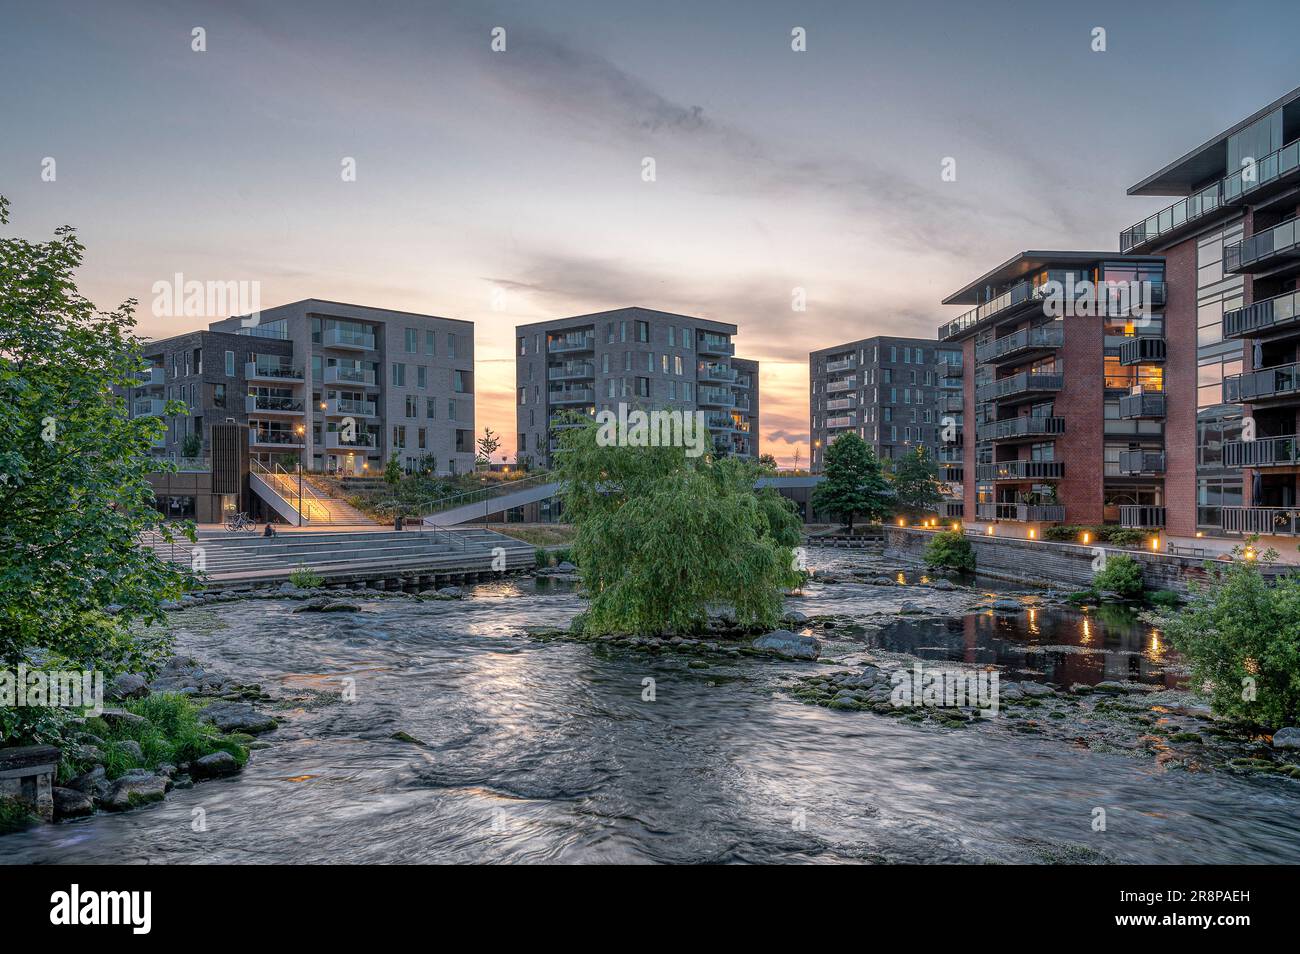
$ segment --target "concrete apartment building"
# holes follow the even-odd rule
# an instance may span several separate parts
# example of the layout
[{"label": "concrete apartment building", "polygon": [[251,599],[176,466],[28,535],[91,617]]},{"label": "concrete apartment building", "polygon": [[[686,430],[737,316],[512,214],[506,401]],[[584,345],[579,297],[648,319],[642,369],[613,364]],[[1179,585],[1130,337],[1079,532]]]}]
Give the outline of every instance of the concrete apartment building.
[{"label": "concrete apartment building", "polygon": [[1140,525],[1163,506],[1166,468],[1163,311],[1166,295],[1162,257],[1083,251],[1024,251],[948,296],[943,304],[964,306],[969,310],[939,328],[939,341],[961,347],[965,369],[962,392],[967,432],[964,450],[964,511],[968,525],[1003,525],[996,533],[1034,537],[1043,525],[1121,523]]},{"label": "concrete apartment building", "polygon": [[[856,431],[883,460],[893,459],[920,445],[930,451],[940,463],[940,476],[958,498],[963,478],[964,419],[960,388],[963,372],[962,353],[960,347],[944,347],[929,339],[878,336],[811,352],[809,357],[811,470],[816,474],[822,471],[826,447],[845,431]],[[962,513],[950,504],[943,515],[959,517]],[[946,433],[953,440],[945,440],[945,417],[954,429]]]},{"label": "concrete apartment building", "polygon": [[472,471],[474,464],[474,336],[471,322],[313,299],[309,299],[261,311],[257,323],[236,316],[212,323],[208,329],[146,343],[143,354],[151,366],[128,397],[133,416],[163,415],[166,399],[185,401],[189,414],[167,418],[168,431],[157,452],[180,459],[192,434],[207,455],[210,425],[228,421],[248,425],[249,459],[263,465],[303,463],[307,470],[378,474],[394,451],[405,468],[429,466],[441,473]]},{"label": "concrete apartment building", "polygon": [[1172,538],[1189,538],[1261,533],[1284,553],[1292,552],[1300,527],[1295,509],[1300,468],[1297,415],[1300,410],[1300,295],[1296,292],[1300,264],[1300,88],[1238,122],[1128,189],[1129,194],[1182,197],[1120,233],[1120,250],[1161,255],[1165,260],[1171,295],[1164,314],[1168,329],[1167,381],[1170,401],[1165,431],[1169,460],[1178,463],[1166,475],[1166,511],[1160,516]]},{"label": "concrete apartment building", "polygon": [[636,307],[521,325],[516,328],[516,384],[518,460],[532,467],[549,467],[556,448],[555,415],[573,410],[591,414],[607,409],[617,412],[620,402],[631,408],[703,410],[716,452],[748,457],[759,455],[759,367],[756,361],[735,358],[734,324]]}]

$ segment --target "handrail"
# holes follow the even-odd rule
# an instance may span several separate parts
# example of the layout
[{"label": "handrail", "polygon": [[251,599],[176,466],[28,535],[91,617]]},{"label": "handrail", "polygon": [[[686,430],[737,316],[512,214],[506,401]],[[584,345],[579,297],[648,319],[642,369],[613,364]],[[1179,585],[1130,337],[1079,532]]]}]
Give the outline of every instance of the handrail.
[{"label": "handrail", "polygon": [[[498,482],[492,486],[470,491],[465,491],[437,499],[427,506],[428,515],[478,501],[491,499],[495,496],[502,496],[542,479],[552,479],[549,472],[542,471],[523,479]],[[461,499],[475,497],[479,499]]]}]

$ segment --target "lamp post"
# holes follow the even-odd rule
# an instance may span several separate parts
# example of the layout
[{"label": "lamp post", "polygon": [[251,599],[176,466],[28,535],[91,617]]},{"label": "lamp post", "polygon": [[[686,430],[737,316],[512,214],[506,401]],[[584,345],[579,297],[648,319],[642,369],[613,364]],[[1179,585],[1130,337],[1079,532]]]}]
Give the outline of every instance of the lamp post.
[{"label": "lamp post", "polygon": [[299,439],[298,456],[298,499],[297,503],[298,515],[298,525],[300,528],[303,524],[302,503],[302,487],[303,453],[304,449],[303,444],[305,429],[303,425],[298,425],[295,430]]}]

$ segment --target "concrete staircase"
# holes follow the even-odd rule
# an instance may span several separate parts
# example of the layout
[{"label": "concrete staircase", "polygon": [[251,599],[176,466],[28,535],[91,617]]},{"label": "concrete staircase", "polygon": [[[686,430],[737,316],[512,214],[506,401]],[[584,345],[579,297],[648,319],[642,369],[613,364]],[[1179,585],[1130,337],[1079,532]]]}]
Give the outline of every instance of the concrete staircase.
[{"label": "concrete staircase", "polygon": [[526,504],[535,503],[555,495],[559,486],[557,482],[548,479],[546,475],[540,474],[533,477],[493,485],[483,490],[477,490],[451,496],[435,502],[424,519],[425,523],[445,527],[451,527],[485,518]]},{"label": "concrete staircase", "polygon": [[[283,519],[292,526],[374,526],[375,522],[341,498],[332,494],[330,488],[312,480],[310,475],[302,474],[300,495],[299,475],[278,468],[272,469],[254,463],[250,473],[250,487]],[[299,522],[299,502],[300,498],[302,518]]]},{"label": "concrete staircase", "polygon": [[329,580],[361,581],[419,577],[446,579],[521,571],[535,565],[535,547],[518,540],[487,530],[451,530],[429,527],[406,531],[368,531],[284,532],[272,538],[253,534],[213,531],[202,533],[195,544],[184,540],[171,545],[154,536],[141,542],[165,560],[194,568],[196,549],[201,551],[202,574],[210,584],[257,583],[285,580],[298,568],[306,567]]}]

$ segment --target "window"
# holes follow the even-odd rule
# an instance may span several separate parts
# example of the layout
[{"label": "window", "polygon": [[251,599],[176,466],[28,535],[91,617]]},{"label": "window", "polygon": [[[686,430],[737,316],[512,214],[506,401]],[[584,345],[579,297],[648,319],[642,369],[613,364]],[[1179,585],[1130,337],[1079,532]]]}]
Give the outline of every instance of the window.
[{"label": "window", "polygon": [[643,343],[649,343],[650,339],[649,326],[648,322],[637,320],[636,326],[637,341]]},{"label": "window", "polygon": [[453,391],[457,393],[466,393],[468,389],[467,373],[461,370],[453,370]]},{"label": "window", "polygon": [[669,374],[669,355],[665,353],[661,355],[661,370],[663,374]]},{"label": "window", "polygon": [[409,354],[415,354],[418,350],[418,330],[413,328],[405,328],[405,352]]},{"label": "window", "polygon": [[404,387],[406,382],[406,365],[402,363],[392,363],[392,386],[397,387]]},{"label": "window", "polygon": [[609,352],[602,353],[602,374],[609,374]]},{"label": "window", "polygon": [[418,418],[418,399],[415,395],[405,395],[405,412],[404,416],[408,418]]},{"label": "window", "polygon": [[[217,408],[226,408],[226,385],[222,383],[214,384],[213,399],[213,405]],[[227,351],[227,355],[232,355],[233,353]]]},{"label": "window", "polygon": [[417,366],[417,388],[422,389],[427,389],[427,375],[428,369],[424,366]]},{"label": "window", "polygon": [[650,378],[638,377],[635,379],[636,387],[636,394],[640,397],[650,397]]},{"label": "window", "polygon": [[404,426],[400,425],[393,425],[392,430],[392,447],[398,449],[404,449],[406,446],[406,430]]},{"label": "window", "polygon": [[518,387],[518,406],[527,406],[527,387]]},{"label": "window", "polygon": [[683,373],[683,364],[681,355],[674,356],[674,371],[676,375],[681,376]]},{"label": "window", "polygon": [[[436,333],[431,330],[426,330],[425,335],[425,354],[429,356],[436,356]],[[521,338],[520,341],[522,347],[525,339]]]},{"label": "window", "polygon": [[456,336],[452,333],[447,333],[447,357],[455,359],[457,357]]},{"label": "window", "polygon": [[434,398],[430,397],[426,399],[426,418],[431,420],[436,418],[436,402]]},{"label": "window", "polygon": [[232,378],[235,374],[235,352],[227,350],[224,355],[225,361],[225,375]]}]

